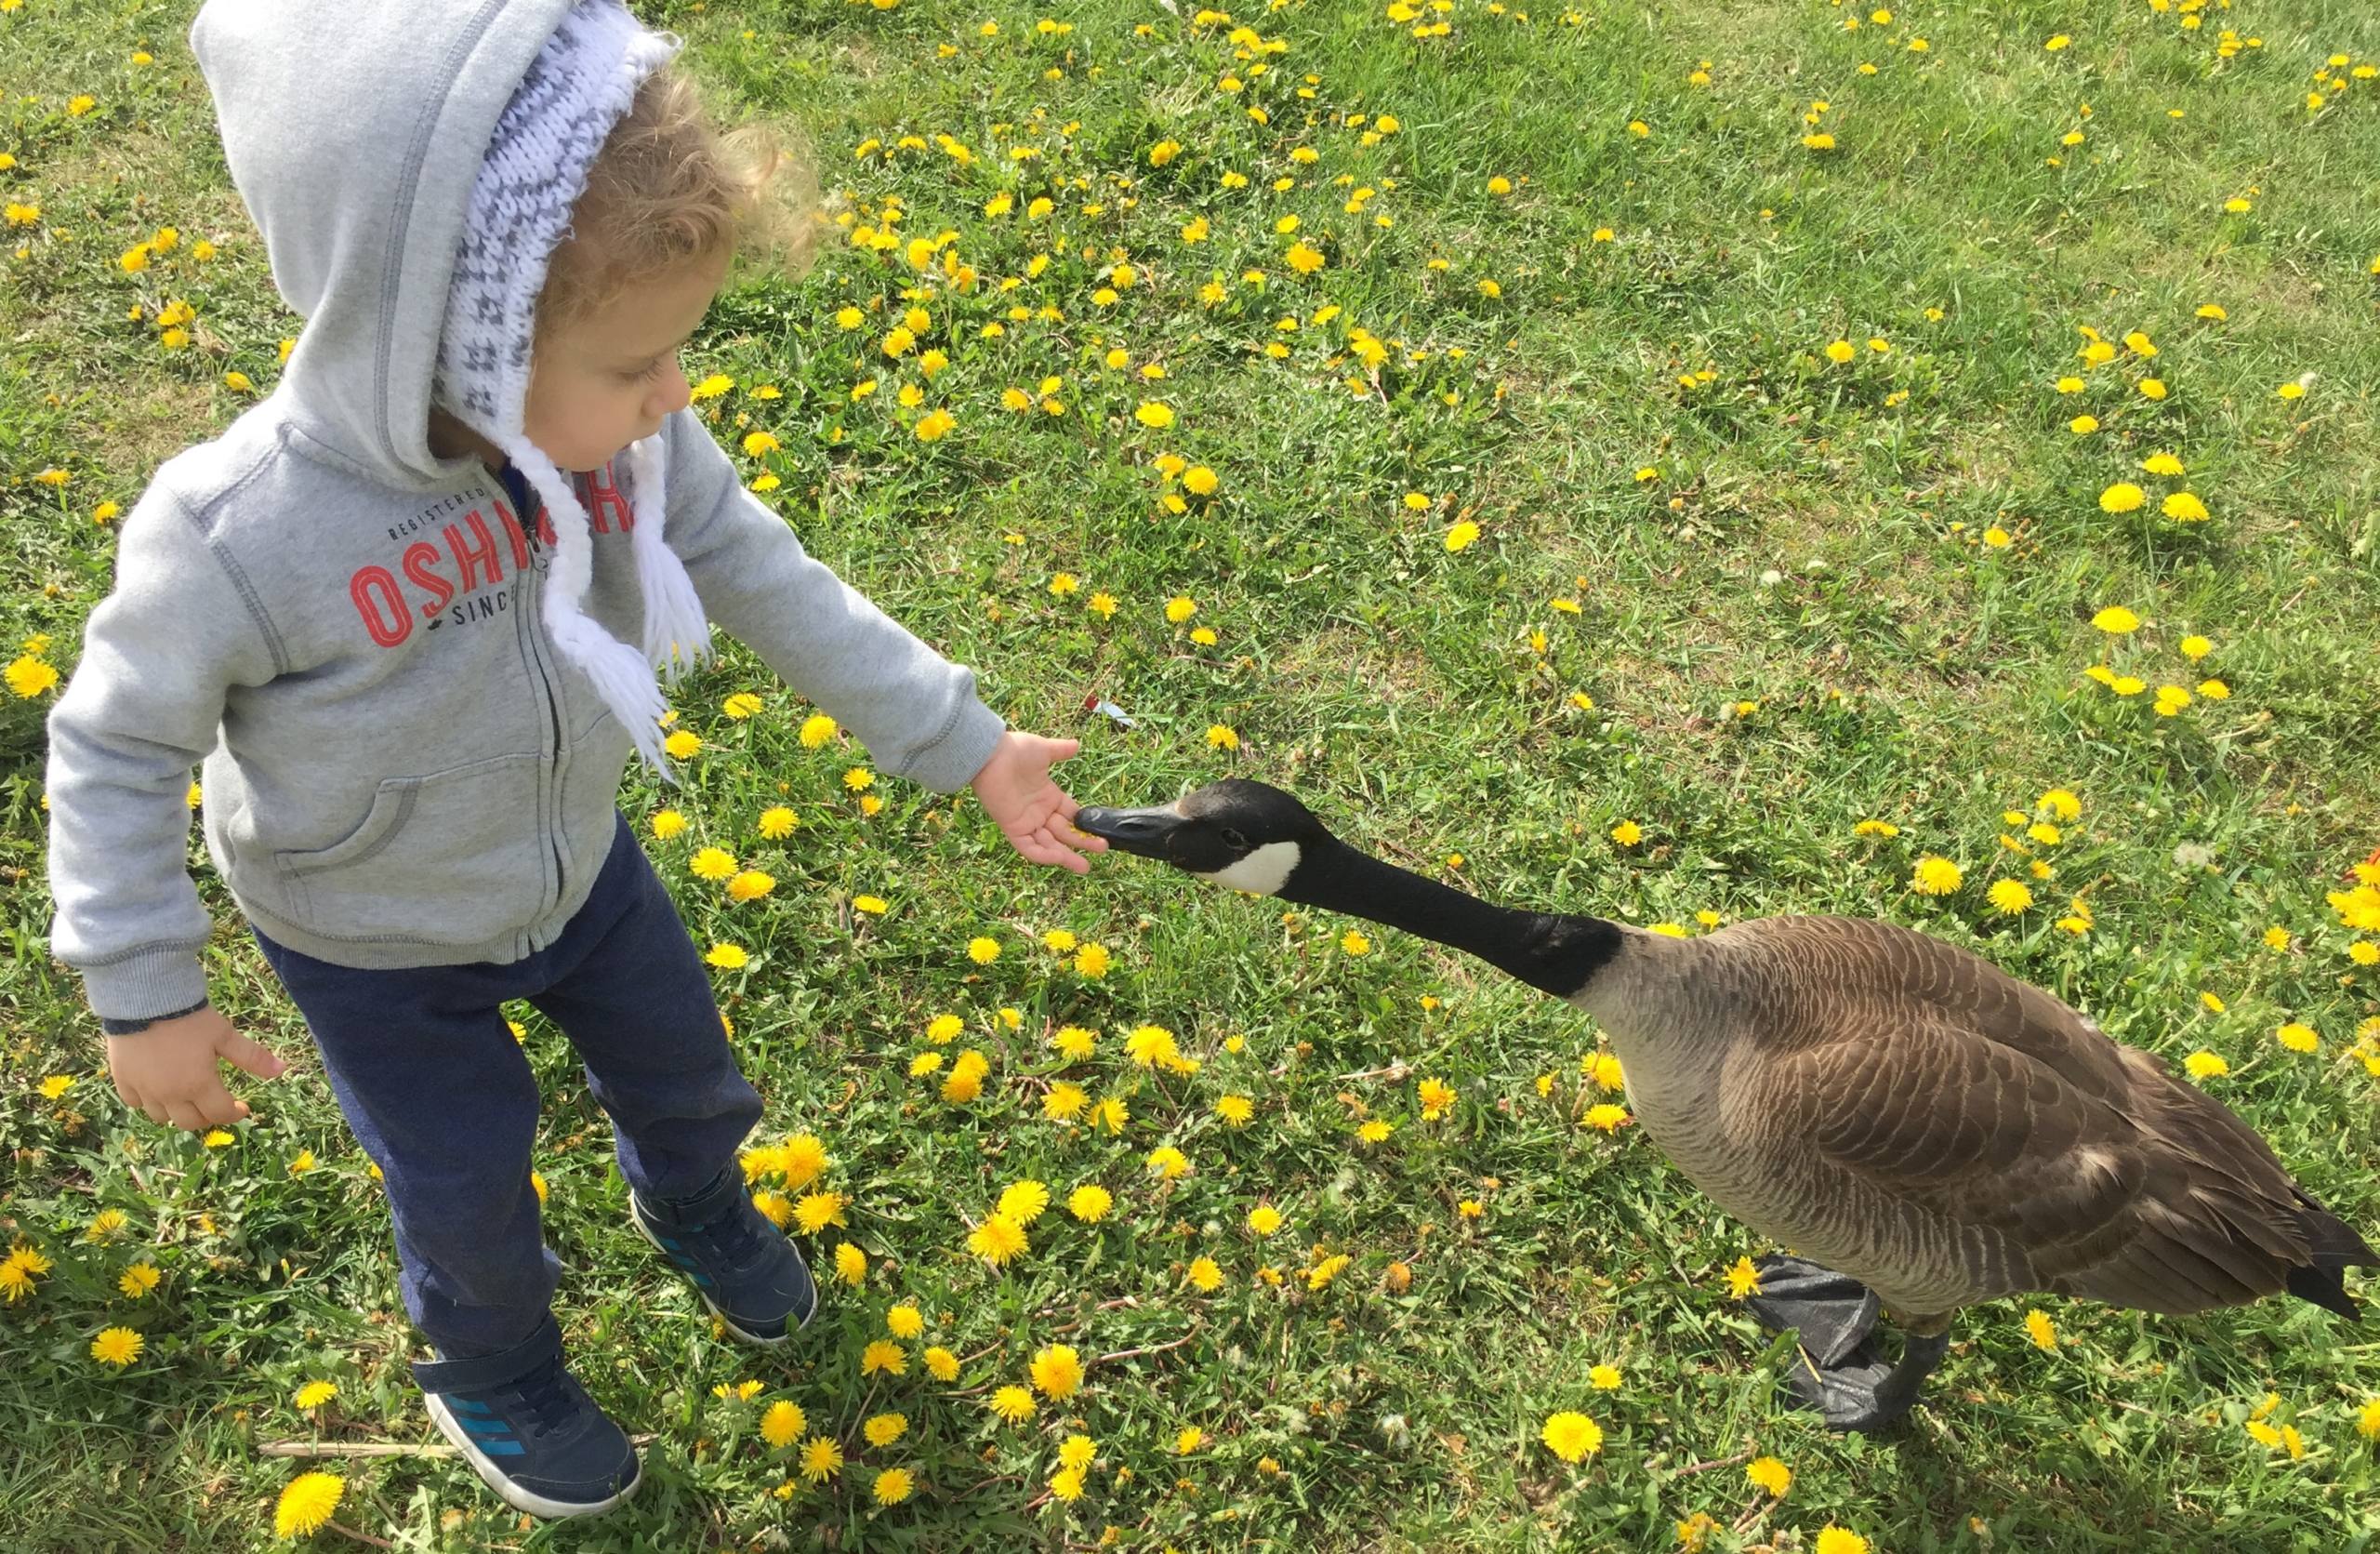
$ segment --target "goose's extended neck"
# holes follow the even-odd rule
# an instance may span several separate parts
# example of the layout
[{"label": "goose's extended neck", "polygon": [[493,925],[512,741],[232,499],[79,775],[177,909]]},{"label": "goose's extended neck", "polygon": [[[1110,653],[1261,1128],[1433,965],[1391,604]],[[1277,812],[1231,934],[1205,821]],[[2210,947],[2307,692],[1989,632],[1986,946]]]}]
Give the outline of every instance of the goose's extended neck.
[{"label": "goose's extended neck", "polygon": [[1283,897],[1362,918],[1419,935],[1475,956],[1540,990],[1567,1000],[1580,993],[1620,950],[1623,936],[1617,924],[1596,917],[1543,913],[1498,906],[1379,859],[1334,838],[1306,846]]}]

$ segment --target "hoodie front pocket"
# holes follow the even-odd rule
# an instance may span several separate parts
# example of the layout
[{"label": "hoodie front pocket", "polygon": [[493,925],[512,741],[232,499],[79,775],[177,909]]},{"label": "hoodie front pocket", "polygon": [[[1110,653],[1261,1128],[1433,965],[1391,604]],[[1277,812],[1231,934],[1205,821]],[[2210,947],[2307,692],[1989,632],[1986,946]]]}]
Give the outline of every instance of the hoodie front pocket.
[{"label": "hoodie front pocket", "polygon": [[368,812],[351,833],[327,849],[275,852],[275,865],[302,926],[324,938],[470,945],[497,937],[527,924],[541,908],[546,883],[538,804],[539,755],[520,753],[426,776],[385,779],[377,785]]}]

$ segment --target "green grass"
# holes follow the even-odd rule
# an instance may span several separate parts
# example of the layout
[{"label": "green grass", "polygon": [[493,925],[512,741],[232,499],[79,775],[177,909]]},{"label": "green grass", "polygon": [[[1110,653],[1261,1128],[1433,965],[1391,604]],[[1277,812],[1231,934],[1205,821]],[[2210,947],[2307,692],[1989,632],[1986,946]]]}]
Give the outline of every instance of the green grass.
[{"label": "green grass", "polygon": [[[974,287],[919,298],[951,362],[928,389],[959,428],[917,442],[896,387],[920,379],[874,347],[914,278],[839,238],[800,282],[760,277],[721,299],[688,364],[731,446],[751,427],[783,441],[772,497],[817,554],[956,657],[1014,724],[1081,733],[1071,787],[1085,800],[1142,802],[1243,770],[1293,786],[1352,838],[1508,900],[1697,926],[1695,916],[1831,910],[1887,917],[1968,945],[2169,1059],[2225,1056],[2212,1086],[2367,1234],[2380,1228],[2380,1078],[2354,1052],[2380,989],[2326,898],[2380,839],[2380,80],[2305,97],[2333,52],[2380,58],[2380,18],[2350,0],[2244,0],[2191,31],[2144,5],[1915,4],[1887,25],[1808,2],[1454,8],[1417,41],[1382,5],[1293,3],[1236,20],[1285,47],[1122,2],[661,7],[695,68],[737,110],[805,127],[853,223],[953,232]],[[811,1336],[783,1358],[720,1343],[625,1220],[608,1136],[558,1032],[525,1016],[550,1103],[537,1154],[583,1375],[653,1442],[631,1509],[584,1526],[522,1526],[451,1459],[325,1460],[348,1478],[339,1523],[403,1548],[1811,1548],[1831,1521],[1886,1550],[2366,1549],[2380,1536],[2380,1467],[2356,1419],[2380,1395],[2380,1345],[2279,1302],[2198,1320],[2043,1299],[2056,1352],[2028,1340],[2024,1304],[1970,1312],[1924,1410],[1893,1438],[1834,1440],[1773,1392],[1776,1355],[1726,1295],[1749,1235],[1688,1189],[1636,1132],[1579,1127],[1593,1031],[1571,1011],[1409,939],[1212,891],[1127,858],[1086,882],[1017,861],[976,810],[894,782],[861,815],[840,775],[865,753],[795,737],[809,709],[733,648],[680,697],[707,743],[687,791],[623,798],[699,939],[753,956],[718,990],[768,1109],[762,1141],[814,1133],[867,1257]],[[385,1209],[272,980],[198,849],[218,1003],[295,1062],[217,1150],[126,1116],[73,976],[46,957],[41,721],[56,693],[0,698],[0,1232],[55,1263],[0,1323],[0,1545],[42,1551],[265,1547],[274,1496],[302,1465],[264,1445],[433,1441],[406,1369]],[[266,389],[296,321],[278,305],[183,41],[192,7],[34,0],[1,16],[0,194],[41,215],[0,233],[0,631],[71,674],[83,618],[109,586],[105,503]],[[1095,1229],[1055,1210],[997,1274],[963,1249],[1002,1186],[1100,1181],[1116,1212]],[[789,1465],[758,1438],[771,1401],[799,1402],[851,1457],[841,1479],[772,1498]],[[1042,1344],[1093,1356],[1089,1387],[1002,1428],[984,1406]],[[906,1074],[932,1015],[959,1014],[992,1064],[965,1108]],[[1130,1100],[1122,1136],[1042,1119],[1059,1077]],[[858,1354],[912,1298],[926,1313],[900,1381],[862,1381]],[[744,906],[684,866],[695,845],[724,845],[778,885]],[[1579,1409],[1603,1427],[1603,1452],[1572,1470],[1536,1436],[1548,1413]],[[1123,1034],[1159,1023],[1202,1061],[1194,1076],[1137,1071]],[[1101,1457],[1072,1508],[1043,1502],[1072,1428]],[[2054,846],[2003,822],[2053,788],[2080,795]],[[1160,453],[1218,472],[1219,491],[1171,513]],[[1113,952],[1102,979],[1071,972],[1037,936],[1053,927]],[[2155,362],[2084,367],[2082,340],[2145,331]],[[130,1325],[147,1350],[120,1374],[88,1355],[101,1327]],[[1771,1505],[1730,1459],[1774,1454],[1796,1474]],[[182,241],[146,272],[115,263],[163,224]],[[2268,1392],[2304,1456],[2244,1428]],[[1910,889],[1919,857],[1961,864],[1958,892]],[[2214,511],[2187,526],[2155,499],[2186,483]],[[1111,307],[1091,297],[1119,251],[1140,271]],[[167,351],[156,311],[194,308],[193,343]],[[1066,1064],[1046,1032],[1101,1031],[1089,1063]],[[1051,375],[1065,413],[999,406]],[[920,1492],[888,1510],[867,1486],[887,1465]],[[858,1436],[893,1406],[911,1432],[889,1451]],[[966,1357],[944,1388],[918,1361],[924,1342]],[[2083,671],[2104,658],[2149,690],[2119,697]],[[1442,1079],[1460,1100],[1423,1123],[1417,1082]],[[1986,889],[2030,880],[2038,903],[1998,914]],[[2228,683],[2168,717],[2156,686]],[[1329,257],[1300,277],[1278,217]],[[2089,624],[2122,604],[2147,624],[2119,642]],[[1160,1144],[1194,1174],[1158,1186],[1142,1165]],[[340,1394],[319,1420],[290,1400],[313,1378]],[[137,1258],[163,1286],[135,1302],[114,1282]],[[1299,1277],[1325,1251],[1353,1259],[1328,1289]],[[2124,478],[2151,492],[2111,516],[2098,494]],[[1390,349],[1375,376],[1353,352],[1359,325]],[[673,801],[692,822],[652,841],[647,817]],[[1225,1282],[1199,1295],[1183,1268],[1211,1255]],[[2284,1050],[2284,1021],[2316,1030],[2311,1056]],[[1170,430],[1140,427],[1136,404],[1170,404]]]}]

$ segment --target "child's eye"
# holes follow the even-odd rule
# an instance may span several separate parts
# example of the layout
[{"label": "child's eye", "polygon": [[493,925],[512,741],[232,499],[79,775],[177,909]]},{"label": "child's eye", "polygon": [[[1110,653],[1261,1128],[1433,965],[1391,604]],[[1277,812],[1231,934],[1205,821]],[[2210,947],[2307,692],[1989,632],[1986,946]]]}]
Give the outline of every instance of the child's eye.
[{"label": "child's eye", "polygon": [[645,381],[658,378],[665,369],[669,358],[666,356],[656,359],[647,366],[630,375],[632,381]]}]

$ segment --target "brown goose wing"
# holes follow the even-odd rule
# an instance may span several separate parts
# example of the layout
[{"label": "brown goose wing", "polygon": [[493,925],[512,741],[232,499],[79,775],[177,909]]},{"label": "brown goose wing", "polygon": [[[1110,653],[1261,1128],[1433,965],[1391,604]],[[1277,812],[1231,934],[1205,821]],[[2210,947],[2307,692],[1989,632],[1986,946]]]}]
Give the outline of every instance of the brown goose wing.
[{"label": "brown goose wing", "polygon": [[1960,1255],[1982,1295],[2009,1282],[2149,1309],[2186,1313],[2275,1294],[2312,1260],[2310,1205],[2262,1140],[2233,1114],[2145,1053],[2118,1045],[2071,1007],[1957,948],[1894,926],[1854,919],[1783,919],[1768,951],[1822,958],[1832,977],[1797,979],[1802,1029],[1828,1033],[1775,1054],[1771,1095],[1792,1097],[1792,1119],[1826,1162],[1955,1227]]}]

